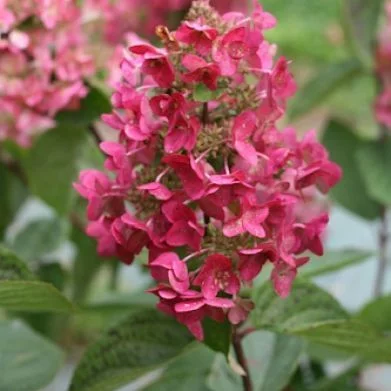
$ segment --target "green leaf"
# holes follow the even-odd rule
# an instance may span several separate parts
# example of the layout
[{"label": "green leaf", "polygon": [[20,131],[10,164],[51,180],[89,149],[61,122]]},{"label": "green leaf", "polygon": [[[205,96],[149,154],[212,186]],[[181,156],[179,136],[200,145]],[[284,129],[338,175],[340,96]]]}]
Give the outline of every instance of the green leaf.
[{"label": "green leaf", "polygon": [[359,353],[365,358],[373,362],[386,363],[391,363],[391,337],[386,337],[379,338],[368,345],[366,349]]},{"label": "green leaf", "polygon": [[[251,334],[244,339],[243,344],[244,351],[248,361],[250,374],[254,387],[254,391],[280,391],[287,385],[298,364],[299,358],[303,351],[304,345],[302,341],[298,338],[261,331],[258,331]],[[212,390],[236,391],[242,389],[242,380],[228,365],[226,359],[222,356],[218,356],[213,366],[211,374],[209,378],[208,384]]]},{"label": "green leaf", "polygon": [[256,328],[268,329],[273,331],[293,333],[297,331],[310,329],[315,326],[319,326],[325,324],[335,321],[345,321],[348,317],[347,313],[331,295],[310,282],[297,280],[295,283],[291,293],[285,300],[276,295],[271,284],[267,283],[255,290],[253,299],[256,306],[251,314],[252,322]]},{"label": "green leaf", "polygon": [[149,371],[165,363],[179,354],[193,340],[185,328],[174,319],[161,314],[154,310],[144,310],[133,314],[103,335],[100,340],[88,348],[75,373],[71,384],[70,391],[110,391],[126,384]]},{"label": "green leaf", "polygon": [[353,78],[361,73],[361,65],[359,61],[355,59],[350,59],[340,63],[334,63],[321,70],[318,74],[306,83],[299,91],[290,110],[290,117],[294,119],[307,113],[323,102],[335,91],[341,88]]},{"label": "green leaf", "polygon": [[59,348],[34,332],[22,323],[15,321],[0,322],[0,390],[5,391],[35,391],[40,389],[50,383],[62,365],[63,359],[63,354]]},{"label": "green leaf", "polygon": [[[342,320],[340,321],[333,321],[316,324],[299,329],[290,331],[295,335],[304,337],[306,339],[319,344],[332,347],[341,350],[356,354],[368,356],[367,350],[371,348],[376,343],[382,341],[381,336],[372,328],[364,323],[348,320]],[[389,359],[391,356],[391,352],[389,352]]]},{"label": "green leaf", "polygon": [[[279,298],[274,292],[271,284],[265,284],[255,291],[254,296],[255,308],[251,315],[252,322],[256,328],[269,330],[281,333],[303,337],[311,342],[345,351],[375,360],[388,362],[391,358],[391,350],[382,347],[387,340],[380,335],[375,329],[366,324],[350,319],[345,311],[331,295],[308,281],[297,280],[289,297],[285,299]],[[376,345],[376,350],[371,349]]]},{"label": "green leaf", "polygon": [[100,170],[104,170],[105,156],[100,149],[94,136],[90,134],[87,135],[87,140],[85,144],[80,158],[79,165],[79,170],[82,170],[94,168]]},{"label": "green leaf", "polygon": [[391,305],[391,295],[381,297],[369,303],[361,309],[357,316],[358,319],[367,323],[373,326],[378,330],[383,332],[387,332],[391,331],[391,311],[390,313]]},{"label": "green leaf", "polygon": [[389,137],[385,140],[373,141],[362,145],[357,154],[358,160],[358,164],[361,174],[364,179],[366,190],[371,197],[378,202],[387,205],[391,205],[391,138]]},{"label": "green leaf", "polygon": [[50,284],[38,281],[0,281],[0,308],[14,311],[37,312],[69,312],[73,311],[73,306],[59,291]]},{"label": "green leaf", "polygon": [[333,61],[346,55],[346,50],[343,45],[343,42],[335,42],[329,35],[330,28],[336,25],[339,21],[339,1],[329,1],[325,0],[321,1],[285,0],[259,0],[266,11],[270,12],[277,18],[278,22],[277,27],[265,32],[268,41],[276,43],[281,52],[289,58],[294,58],[296,62],[302,60],[307,64],[315,61],[320,64]]},{"label": "green leaf", "polygon": [[71,238],[72,242],[76,245],[77,253],[73,266],[73,297],[75,301],[82,302],[87,296],[91,283],[99,270],[104,263],[104,259],[98,256],[96,246],[96,241],[86,235],[84,232],[79,229],[74,227],[72,231]]},{"label": "green leaf", "polygon": [[26,226],[24,228],[14,239],[11,245],[14,251],[23,259],[31,261],[39,261],[44,255],[56,250],[65,239],[66,237],[66,227],[63,221],[56,218],[52,218],[50,219],[45,219],[33,221]]},{"label": "green leaf", "polygon": [[11,251],[4,247],[0,245],[0,284],[2,280],[32,280],[35,278],[32,272],[27,268],[26,264],[22,261]]},{"label": "green leaf", "polygon": [[360,373],[360,368],[356,366],[351,368],[339,375],[335,377],[322,380],[312,386],[311,391],[361,391],[357,384],[358,377]]},{"label": "green leaf", "polygon": [[66,272],[59,262],[54,263],[49,263],[40,265],[37,273],[39,277],[39,279],[45,282],[53,284],[54,287],[60,291],[63,291],[66,285],[67,276]]},{"label": "green leaf", "polygon": [[221,90],[211,90],[203,84],[201,83],[202,84],[197,84],[194,90],[193,97],[195,101],[204,102],[208,102],[217,98],[221,92]]},{"label": "green leaf", "polygon": [[333,348],[361,357],[374,362],[391,362],[391,339],[382,335],[373,327],[365,323],[355,320],[332,322],[311,328],[295,331],[293,335],[301,336],[314,343]]},{"label": "green leaf", "polygon": [[82,332],[86,332],[90,334],[94,332],[100,332],[114,325],[132,313],[155,308],[156,306],[156,298],[152,295],[147,295],[144,290],[133,293],[129,293],[109,292],[105,293],[104,297],[88,302],[81,306],[81,311],[77,312],[73,318],[75,324]]},{"label": "green leaf", "polygon": [[77,178],[78,163],[86,138],[87,130],[83,127],[72,124],[66,125],[60,125],[56,128],[51,130],[40,137],[28,153],[22,160],[22,164],[26,173],[29,185],[32,192],[52,207],[61,215],[66,215],[70,210],[72,203],[75,198],[75,193],[72,187],[72,182]]},{"label": "green leaf", "polygon": [[343,0],[343,8],[344,14],[343,16],[345,32],[353,49],[366,65],[370,66],[372,64],[373,50],[375,44],[376,44],[378,21],[380,16],[384,9],[384,0]]},{"label": "green leaf", "polygon": [[348,128],[344,125],[332,119],[326,128],[323,138],[323,143],[330,153],[330,158],[341,166],[343,170],[343,177],[341,181],[331,192],[332,197],[340,204],[352,212],[366,219],[372,220],[380,216],[381,206],[376,201],[372,200],[369,194],[366,190],[365,183],[358,166],[358,162],[356,158],[357,151],[366,143],[359,138]]},{"label": "green leaf", "polygon": [[204,342],[208,347],[217,352],[220,352],[227,356],[229,352],[232,332],[231,325],[228,321],[221,322],[217,322],[212,319],[207,317],[203,320],[204,338]]},{"label": "green leaf", "polygon": [[355,265],[367,260],[372,254],[371,252],[363,250],[347,250],[331,251],[326,251],[325,255],[320,257],[316,256],[311,256],[311,262],[304,266],[300,270],[300,277],[306,278],[310,278],[329,273],[334,272],[349,266]]},{"label": "green leaf", "polygon": [[162,376],[160,377],[154,382],[143,389],[143,391],[206,391],[210,390],[206,384],[206,379],[210,372],[215,355],[211,350],[201,345],[197,345],[190,348],[171,362],[165,370]]},{"label": "green leaf", "polygon": [[94,121],[99,119],[102,114],[107,113],[111,111],[111,106],[110,101],[106,94],[98,88],[93,86],[89,86],[89,92],[86,98],[82,100],[80,108],[76,111],[64,111],[60,112],[56,118],[57,122],[63,126],[65,125],[69,127],[70,126],[82,127],[84,128],[89,125]]},{"label": "green leaf", "polygon": [[261,386],[256,390],[261,391],[277,391],[281,390],[286,386],[298,365],[300,356],[303,352],[304,344],[300,339],[283,335],[275,335],[274,340],[273,349],[268,356],[268,361],[263,360],[264,365]]},{"label": "green leaf", "polygon": [[0,208],[1,212],[0,217],[0,238],[3,237],[8,226],[13,220],[16,213],[19,208],[25,200],[27,196],[27,190],[23,184],[18,178],[11,174],[7,168],[2,164],[0,164],[0,182],[1,186],[0,197]]},{"label": "green leaf", "polygon": [[309,391],[310,388],[319,381],[323,380],[326,376],[324,368],[321,362],[311,359],[308,355],[308,346],[306,346],[306,355],[302,356],[300,362],[301,366],[297,368],[295,373],[291,380],[290,379],[288,390],[291,389],[295,391]]}]

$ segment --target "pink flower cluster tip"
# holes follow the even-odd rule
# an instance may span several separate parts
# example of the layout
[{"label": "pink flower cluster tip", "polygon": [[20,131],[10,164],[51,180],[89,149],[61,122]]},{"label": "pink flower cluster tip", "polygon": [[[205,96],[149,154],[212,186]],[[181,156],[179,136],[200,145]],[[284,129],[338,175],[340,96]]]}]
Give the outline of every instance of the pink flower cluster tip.
[{"label": "pink flower cluster tip", "polygon": [[12,139],[22,146],[29,146],[33,137],[55,125],[54,117],[60,110],[78,108],[80,100],[89,92],[83,82],[83,78],[92,74],[95,70],[91,58],[83,49],[84,41],[81,28],[80,13],[74,0],[0,0],[0,140]]},{"label": "pink flower cluster tip", "polygon": [[159,48],[139,39],[130,46],[121,64],[123,79],[112,96],[113,112],[103,116],[103,120],[118,132],[118,141],[101,143],[101,149],[108,156],[105,165],[110,174],[94,170],[83,171],[75,187],[88,201],[88,235],[97,239],[99,253],[104,256],[116,256],[129,265],[145,247],[149,254],[148,268],[157,285],[149,291],[158,297],[160,309],[187,326],[197,339],[203,339],[202,320],[207,317],[236,324],[244,321],[253,305],[250,300],[241,296],[242,288],[251,285],[267,262],[272,265],[271,279],[279,296],[287,297],[299,268],[308,261],[307,251],[319,255],[323,253],[321,237],[328,222],[328,213],[314,213],[313,203],[338,182],[341,176],[341,169],[329,160],[327,152],[316,140],[312,131],[299,141],[293,129],[278,130],[276,122],[284,113],[287,99],[294,95],[296,86],[285,58],[273,59],[275,48],[264,39],[264,31],[273,27],[277,21],[256,2],[250,17],[239,13],[219,14],[204,0],[194,2],[186,20],[173,33],[161,25],[156,29],[163,46]]},{"label": "pink flower cluster tip", "polygon": [[[103,27],[105,40],[112,44],[121,43],[125,35],[130,32],[135,31],[144,36],[151,36],[154,32],[156,26],[160,24],[165,24],[174,21],[173,14],[186,12],[190,6],[192,1],[188,0],[118,0],[114,1],[110,0],[86,0],[84,6],[88,12],[96,15],[103,20]],[[235,9],[243,9],[247,7],[247,0],[212,0],[211,3],[217,10],[224,12]]]},{"label": "pink flower cluster tip", "polygon": [[386,19],[386,25],[380,35],[376,54],[376,63],[377,73],[382,85],[382,90],[375,103],[375,114],[378,122],[388,127],[391,127],[391,1],[387,0],[385,3]]}]

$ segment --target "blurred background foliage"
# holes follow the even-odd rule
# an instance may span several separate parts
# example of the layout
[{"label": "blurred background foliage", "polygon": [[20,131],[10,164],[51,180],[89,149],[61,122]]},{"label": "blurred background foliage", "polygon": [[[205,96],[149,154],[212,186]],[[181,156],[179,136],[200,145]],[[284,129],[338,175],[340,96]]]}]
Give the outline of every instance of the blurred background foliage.
[{"label": "blurred background foliage", "polygon": [[[57,346],[66,352],[67,364],[46,391],[65,390],[75,364],[88,344],[94,343],[105,329],[116,324],[130,314],[142,312],[153,307],[154,299],[142,293],[151,283],[144,271],[147,254],[142,253],[137,262],[140,267],[128,269],[111,260],[97,257],[95,241],[83,234],[85,203],[74,194],[71,184],[80,169],[93,167],[100,168],[103,162],[92,135],[84,132],[85,127],[102,113],[110,111],[110,103],[104,92],[97,87],[91,90],[81,116],[62,114],[59,128],[41,137],[31,151],[23,151],[10,144],[3,145],[20,164],[24,172],[21,177],[18,167],[0,165],[0,179],[2,186],[0,194],[0,234],[5,245],[26,262],[32,274],[14,263],[10,269],[5,267],[9,254],[0,251],[0,280],[24,278],[39,279],[43,285],[30,282],[18,303],[17,298],[0,300],[0,306],[9,310],[0,311],[0,352],[9,354],[14,360],[4,364],[0,353],[0,391],[11,391],[43,389],[53,378],[61,366],[65,355]],[[375,220],[380,217],[381,201],[385,198],[367,194],[366,181],[352,155],[368,139],[376,139],[379,129],[373,117],[373,103],[377,89],[373,69],[364,48],[358,47],[349,12],[349,0],[262,0],[263,7],[278,18],[278,27],[267,33],[267,38],[278,46],[278,53],[292,60],[292,68],[299,85],[299,92],[290,104],[285,124],[295,124],[301,132],[314,128],[325,134],[324,141],[331,150],[331,156],[344,166],[346,177],[333,194],[339,206],[334,207],[328,241],[330,250],[324,258],[315,260],[304,273],[340,299],[354,313],[352,317],[367,321],[382,332],[391,332],[390,297],[381,298],[364,307],[372,292],[376,247]],[[291,352],[295,357],[257,374],[257,384],[260,391],[278,391],[290,381],[285,391],[324,391],[391,390],[391,380],[382,388],[374,382],[382,376],[377,371],[370,381],[375,388],[364,388],[368,371],[359,375],[360,361],[350,365],[351,354],[311,340],[304,346],[293,337],[279,336],[268,331],[260,331],[245,343],[252,360],[263,360],[258,354],[268,351],[268,360]],[[190,390],[206,390],[204,382],[198,380],[207,376],[209,390],[237,390],[240,382],[223,359],[214,360],[209,350],[199,346],[181,357],[180,366],[189,361],[196,364],[192,370],[198,375],[190,378],[189,383],[181,383],[186,369],[177,366],[174,360],[167,368],[163,380],[151,385],[147,390],[185,389]],[[25,301],[37,292],[44,293],[54,285],[57,293],[49,300]],[[362,263],[367,266],[356,266],[354,273],[329,274],[344,268]],[[360,28],[370,32],[373,19],[358,20]],[[363,0],[364,8],[368,5],[381,8],[381,1]],[[34,313],[25,314],[22,301],[36,308]],[[331,380],[324,377],[325,372],[339,374]],[[385,347],[387,362],[391,361],[391,349]],[[20,357],[30,352],[31,356],[19,362]],[[279,384],[281,373],[289,376]],[[364,355],[361,360],[373,361]],[[39,344],[43,334],[46,340]]]}]

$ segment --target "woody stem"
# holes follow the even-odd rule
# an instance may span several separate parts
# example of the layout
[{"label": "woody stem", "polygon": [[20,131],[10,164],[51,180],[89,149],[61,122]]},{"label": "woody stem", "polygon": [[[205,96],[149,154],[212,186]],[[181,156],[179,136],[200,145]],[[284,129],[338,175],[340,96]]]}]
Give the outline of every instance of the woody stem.
[{"label": "woody stem", "polygon": [[374,296],[378,297],[382,295],[384,284],[387,265],[388,226],[387,215],[387,209],[384,205],[382,208],[382,212],[379,231],[378,240],[379,255],[378,266],[374,287]]},{"label": "woody stem", "polygon": [[209,121],[208,102],[204,102],[202,108],[202,121],[203,125],[206,125]]},{"label": "woody stem", "polygon": [[103,141],[98,131],[94,125],[92,124],[91,123],[88,127],[88,129],[92,135],[97,145],[99,146],[99,144]]},{"label": "woody stem", "polygon": [[236,357],[238,361],[238,362],[244,371],[246,373],[242,376],[242,380],[243,386],[244,391],[253,391],[252,381],[251,381],[249,369],[248,364],[242,345],[242,339],[235,329],[234,331],[233,338],[233,345]]},{"label": "woody stem", "polygon": [[[384,286],[388,259],[387,258],[387,253],[389,236],[388,231],[388,223],[387,214],[388,210],[386,205],[382,205],[381,210],[380,225],[378,235],[378,252],[379,254],[377,270],[374,285],[374,296],[378,297],[382,295]],[[388,136],[389,130],[383,125],[379,123],[379,140],[382,142],[386,142]],[[382,81],[380,77],[376,76],[377,80],[377,87],[380,92],[382,88]]]}]

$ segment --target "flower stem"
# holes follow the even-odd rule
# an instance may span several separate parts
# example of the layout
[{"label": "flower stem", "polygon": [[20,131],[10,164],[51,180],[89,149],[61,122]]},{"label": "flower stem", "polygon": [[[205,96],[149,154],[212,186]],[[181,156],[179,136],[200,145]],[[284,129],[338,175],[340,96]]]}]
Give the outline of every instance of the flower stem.
[{"label": "flower stem", "polygon": [[242,339],[240,335],[238,335],[235,329],[233,337],[233,345],[236,357],[238,361],[238,362],[243,369],[245,373],[246,374],[242,376],[243,387],[244,391],[253,391],[252,381],[251,380],[247,361],[242,345]]},{"label": "flower stem", "polygon": [[378,297],[382,295],[384,284],[387,265],[387,254],[388,240],[389,236],[388,233],[388,229],[387,208],[383,205],[382,209],[380,225],[378,237],[378,244],[379,254],[378,267],[375,281],[374,290],[374,296]]},{"label": "flower stem", "polygon": [[202,107],[202,121],[203,125],[204,125],[208,124],[209,120],[208,104],[209,103],[205,102]]}]

